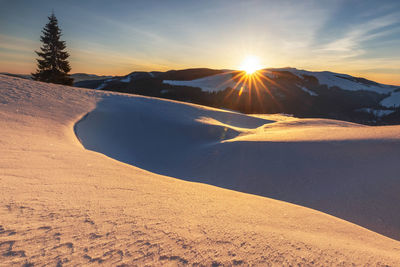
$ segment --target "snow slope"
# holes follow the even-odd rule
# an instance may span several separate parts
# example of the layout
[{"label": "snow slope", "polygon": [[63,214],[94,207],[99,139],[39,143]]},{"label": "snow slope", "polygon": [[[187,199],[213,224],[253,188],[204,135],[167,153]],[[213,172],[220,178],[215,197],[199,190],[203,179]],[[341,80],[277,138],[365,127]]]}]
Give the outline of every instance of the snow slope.
[{"label": "snow slope", "polygon": [[[233,79],[234,74],[229,71],[221,74],[213,75],[198,79],[186,81],[172,80],[164,80],[163,83],[174,85],[183,86],[198,87],[205,91],[213,92],[214,91],[219,91],[223,90],[227,88],[235,88],[236,83]],[[240,90],[242,84],[236,87]]]},{"label": "snow slope", "polygon": [[327,71],[317,72],[295,69],[297,68],[283,68],[279,69],[268,69],[274,71],[287,71],[292,73],[300,78],[304,78],[304,75],[313,76],[318,79],[319,83],[332,87],[334,86],[339,87],[344,90],[354,91],[363,90],[367,91],[371,91],[383,94],[389,93],[397,89],[397,87],[389,85],[380,84],[368,81],[361,82],[358,78],[345,74],[336,73]]},{"label": "snow slope", "polygon": [[[258,71],[258,75],[262,75],[266,78],[261,80],[267,80],[273,84],[275,84],[275,80],[280,77],[279,72],[289,72],[295,75],[301,79],[303,79],[307,76],[315,77],[321,85],[325,85],[329,87],[337,87],[343,90],[354,91],[370,91],[388,95],[380,104],[386,107],[391,108],[400,106],[400,93],[394,91],[398,90],[398,86],[394,86],[376,83],[365,79],[354,77],[349,75],[325,71],[321,72],[316,72],[301,70],[294,68],[271,68]],[[234,75],[234,71],[226,71],[225,73],[213,75],[198,79],[192,80],[163,80],[164,83],[173,85],[182,86],[198,87],[202,89],[202,91],[215,92],[223,90],[227,88],[235,88],[239,91],[243,86],[243,90],[247,90],[247,86],[242,83],[237,85],[236,81],[232,79]],[[318,94],[304,86],[292,84],[312,96],[318,96]]]},{"label": "snow slope", "polygon": [[395,108],[400,107],[400,92],[392,92],[390,96],[382,100],[380,104],[383,106],[390,108],[397,107]]},{"label": "snow slope", "polygon": [[123,162],[157,173],[191,181],[206,183],[226,188],[278,199],[313,208],[334,215],[395,238],[399,239],[400,207],[381,204],[393,201],[400,202],[399,188],[400,126],[382,127],[369,127],[347,122],[321,119],[294,119],[274,122],[265,118],[257,118],[236,113],[216,111],[195,106],[147,98],[130,98],[114,95],[103,99],[85,119],[77,125],[77,133],[86,149],[97,151]]},{"label": "snow slope", "polygon": [[318,94],[314,92],[303,86],[300,86],[301,89],[305,92],[312,96],[317,96]]},{"label": "snow slope", "polygon": [[[323,85],[327,85],[329,87],[338,87],[344,90],[355,91],[361,90],[377,92],[377,93],[386,94],[391,93],[399,87],[389,85],[381,84],[365,80],[348,75],[326,71],[320,72],[316,72],[301,70],[294,68],[273,68],[261,70],[258,73],[270,79],[276,79],[275,71],[287,71],[303,79],[304,75],[313,76],[318,79],[319,83]],[[228,87],[232,88],[235,86],[236,82],[232,80],[233,75],[231,70],[225,73],[208,76],[204,78],[187,81],[173,80],[164,80],[164,83],[175,85],[198,87],[205,91],[218,91],[223,90]],[[301,89],[312,95],[316,94],[306,88],[301,87]],[[238,85],[238,89],[242,88]]]},{"label": "snow slope", "polygon": [[109,78],[111,79],[107,79],[102,82],[96,89],[97,90],[102,90],[107,84],[109,82],[113,81],[113,78]]},{"label": "snow slope", "polygon": [[[308,81],[307,76],[315,77],[320,85],[325,85],[329,88],[335,87],[349,91],[369,91],[385,95],[385,98],[379,103],[383,106],[389,108],[395,108],[400,106],[400,93],[396,91],[400,88],[397,86],[387,85],[378,83],[361,78],[354,77],[346,74],[336,73],[327,71],[317,72],[295,69],[297,68],[271,68],[258,71],[258,75],[264,76],[264,78],[260,78],[257,83],[262,80],[266,86],[272,89],[276,87],[281,89],[286,87],[289,88],[297,87],[311,96],[318,96],[318,93],[310,89],[299,81],[289,79],[281,72],[289,72],[303,80],[306,85]],[[216,92],[230,88],[242,89],[246,91],[248,86],[242,82],[237,84],[239,78],[232,79],[239,72],[232,70],[225,70],[222,73],[192,80],[163,80],[163,83],[178,86],[182,86],[197,87],[206,92]],[[141,78],[150,79],[155,77],[154,73],[150,72],[134,72],[122,77],[116,77],[106,80],[95,88],[100,90],[105,88],[111,80],[112,82],[130,83],[137,78]],[[323,90],[327,87],[320,87],[319,90]],[[365,105],[371,105],[368,101]],[[279,94],[284,97],[285,94]],[[362,101],[362,96],[359,100]]]},{"label": "snow slope", "polygon": [[[6,265],[103,265],[114,266],[127,264],[136,265],[263,265],[400,265],[400,242],[393,240],[356,225],[311,209],[271,199],[233,191],[204,184],[188,182],[156,174],[112,159],[102,154],[84,149],[74,133],[74,125],[81,139],[92,134],[83,129],[85,121],[93,127],[112,118],[120,123],[118,128],[108,128],[107,131],[119,135],[136,127],[138,134],[131,136],[125,135],[126,146],[142,141],[150,146],[153,142],[165,145],[160,152],[154,151],[155,160],[181,138],[186,142],[192,137],[199,148],[216,144],[238,143],[234,138],[250,137],[259,128],[280,117],[249,116],[192,105],[141,97],[34,82],[0,75],[0,163],[0,219],[0,263]],[[371,127],[368,139],[379,141],[368,143],[378,151],[383,149],[380,143],[389,144],[395,135]],[[157,134],[166,131],[179,134],[177,127],[188,134],[188,127],[198,134],[191,137],[162,137],[173,144],[163,143],[157,139]],[[143,107],[121,117],[113,117],[121,111],[129,109],[130,104],[137,104]],[[358,128],[348,124],[336,127],[346,128],[361,140]],[[374,208],[392,206],[395,201],[381,203],[377,199]],[[280,122],[302,124],[301,120],[286,118]],[[251,152],[253,141],[239,143]],[[333,126],[341,122],[318,123],[322,128]],[[386,154],[389,168],[392,164],[390,158],[393,152],[389,149]],[[313,133],[311,124],[305,123],[313,137],[321,133]],[[187,156],[196,156],[197,150],[191,150]],[[345,182],[351,186],[356,179]],[[327,181],[322,173],[319,180]],[[104,140],[104,136],[98,136],[96,140]],[[244,176],[249,181],[255,178]],[[127,120],[131,124],[125,129]],[[163,117],[160,111],[167,111]],[[370,160],[377,160],[380,154]],[[279,142],[269,141],[278,146]],[[200,165],[204,170],[209,166]],[[148,118],[159,119],[152,122]]]},{"label": "snow slope", "polygon": [[370,113],[377,117],[380,117],[389,115],[395,112],[396,111],[390,110],[375,109],[369,108],[361,108],[356,111]]},{"label": "snow slope", "polygon": [[[180,86],[200,87],[202,91],[213,92],[217,92],[223,90],[227,88],[234,88],[240,90],[243,86],[243,90],[247,90],[247,85],[243,82],[238,82],[239,78],[233,78],[237,75],[237,71],[225,70],[224,73],[209,76],[202,78],[191,80],[164,80],[163,83]],[[275,78],[275,75],[271,72],[267,70],[260,70],[259,73],[271,79]]]}]

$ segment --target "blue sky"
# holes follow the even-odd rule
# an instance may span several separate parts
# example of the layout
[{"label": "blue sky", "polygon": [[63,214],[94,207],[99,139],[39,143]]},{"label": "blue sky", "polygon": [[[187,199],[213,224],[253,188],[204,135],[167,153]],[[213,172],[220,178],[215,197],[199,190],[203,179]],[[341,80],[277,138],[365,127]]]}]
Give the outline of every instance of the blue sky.
[{"label": "blue sky", "polygon": [[400,0],[310,1],[252,1],[215,0],[211,1],[124,1],[120,0],[108,1],[44,1],[0,0],[0,71],[19,73],[29,73],[35,70],[35,55],[33,51],[40,47],[39,36],[49,14],[54,10],[66,40],[73,72],[83,72],[99,74],[125,74],[137,70],[163,70],[196,67],[224,68],[237,69],[247,55],[257,56],[264,67],[283,67],[288,66],[310,70],[330,70],[369,78],[377,81],[395,84],[400,84]]}]

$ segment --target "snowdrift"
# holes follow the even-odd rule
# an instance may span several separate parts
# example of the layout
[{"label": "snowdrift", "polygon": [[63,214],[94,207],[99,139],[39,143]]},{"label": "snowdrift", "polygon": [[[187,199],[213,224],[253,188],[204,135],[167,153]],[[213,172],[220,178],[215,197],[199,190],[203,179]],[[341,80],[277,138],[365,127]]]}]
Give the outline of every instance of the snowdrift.
[{"label": "snowdrift", "polygon": [[373,127],[332,120],[287,118],[283,121],[277,121],[254,117],[232,112],[211,109],[199,106],[148,98],[120,96],[113,95],[103,98],[96,108],[77,124],[77,134],[85,147],[126,163],[160,174],[190,181],[205,183],[225,188],[281,200],[316,209],[355,223],[399,240],[400,206],[389,203],[400,203],[399,187],[400,183],[400,127]]},{"label": "snowdrift", "polygon": [[[148,157],[167,165],[171,160],[160,156],[176,156],[185,172],[193,171],[193,166],[184,166],[188,161],[181,154],[185,150],[199,169],[192,174],[202,174],[201,169],[215,170],[218,163],[224,168],[228,167],[218,153],[226,157],[226,162],[250,164],[245,157],[253,157],[255,141],[237,141],[241,139],[283,139],[290,140],[291,136],[284,136],[277,126],[265,136],[257,133],[266,127],[280,124],[286,128],[292,125],[304,132],[303,138],[309,140],[313,135],[318,147],[326,134],[326,123],[305,121],[281,116],[251,117],[219,110],[155,99],[102,92],[30,81],[0,75],[0,204],[0,263],[7,266],[105,265],[109,266],[140,265],[206,265],[260,265],[400,265],[400,242],[394,240],[353,224],[318,211],[284,202],[199,183],[195,183],[156,174],[112,159],[102,154],[84,149],[74,133],[74,125],[85,146],[89,136],[94,137],[93,147],[112,149],[122,158],[128,157],[137,162],[151,166]],[[373,128],[362,128],[373,130],[367,133],[378,153],[374,159],[381,165],[379,150],[395,136]],[[373,209],[383,209],[382,214],[396,210],[396,199],[372,198],[369,202],[374,204],[371,209],[371,217],[375,216]],[[329,126],[356,132],[352,125],[336,127],[342,122],[330,122]],[[228,154],[230,146],[240,145],[239,150],[231,152],[245,158],[236,158]],[[391,150],[387,149],[388,166],[391,171]],[[336,139],[349,134],[337,131]],[[271,141],[277,150],[282,145],[278,142]],[[103,122],[106,127],[103,133],[98,131]],[[392,179],[392,190],[396,190],[396,179]],[[370,186],[384,187],[374,180]],[[204,164],[204,156],[209,156],[209,164]],[[259,150],[265,147],[265,141],[261,141]],[[163,165],[154,163],[153,168],[159,168]],[[306,145],[302,141],[291,145]],[[386,226],[395,224],[388,219]],[[318,133],[318,123],[323,134]],[[193,176],[192,180],[205,178]],[[151,139],[160,145],[152,145]],[[383,169],[380,179],[386,175]],[[216,154],[204,155],[210,151]],[[321,185],[325,178],[321,175]]]}]

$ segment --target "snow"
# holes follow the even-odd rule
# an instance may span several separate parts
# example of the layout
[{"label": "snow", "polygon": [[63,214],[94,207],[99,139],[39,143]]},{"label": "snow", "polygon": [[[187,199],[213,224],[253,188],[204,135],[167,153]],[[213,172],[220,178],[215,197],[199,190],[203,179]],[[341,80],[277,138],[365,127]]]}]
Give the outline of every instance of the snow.
[{"label": "snow", "polygon": [[[209,76],[202,78],[188,81],[170,80],[164,80],[163,83],[180,86],[198,87],[205,91],[212,92],[221,91],[227,88],[235,88],[236,82],[232,79],[234,74],[230,72],[223,73]],[[241,89],[241,84],[237,88]]]},{"label": "snow", "polygon": [[[132,78],[136,78],[136,77],[141,74],[138,73],[132,73],[119,80],[121,82],[127,83],[131,82]],[[146,73],[149,74],[150,77],[155,77],[155,75],[153,73],[149,72]]]},{"label": "snow", "polygon": [[262,75],[269,78],[272,79],[276,78],[276,75],[273,74],[273,72],[265,69],[263,70],[258,71],[261,73],[259,74],[263,74]]},{"label": "snow", "polygon": [[391,114],[395,111],[393,110],[385,110],[377,109],[367,108],[364,108],[356,110],[358,111],[365,112],[374,114],[375,116],[380,117],[386,116]]},{"label": "snow", "polygon": [[381,105],[390,108],[395,108],[400,107],[400,92],[392,92],[390,96],[384,99],[380,102]]},{"label": "snow", "polygon": [[[399,237],[395,223],[400,222],[400,215],[393,216],[397,211],[384,212],[385,208],[375,207],[376,203],[384,203],[392,196],[400,201],[396,192],[380,194],[387,184],[397,177],[400,168],[397,163],[400,157],[400,127],[371,127],[340,121],[321,119],[297,119],[274,121],[267,118],[257,118],[237,113],[215,110],[184,104],[147,98],[130,98],[113,96],[103,99],[87,117],[77,125],[77,134],[86,148],[106,155],[117,160],[145,169],[151,172],[191,181],[205,183],[239,191],[277,199],[316,209],[368,227],[375,231]],[[347,205],[361,200],[364,202],[353,206]],[[384,221],[375,224],[379,217]],[[348,180],[361,182],[347,183]],[[338,203],[332,207],[332,201]]]},{"label": "snow", "polygon": [[[371,91],[383,94],[389,93],[395,90],[396,87],[388,85],[381,84],[375,85],[370,85],[345,79],[346,78],[352,79],[353,77],[349,75],[330,72],[326,71],[322,72],[314,72],[302,70],[299,70],[295,68],[282,68],[280,69],[271,69],[269,70],[282,71],[288,71],[301,78],[305,75],[313,76],[317,78],[320,84],[328,85],[326,86],[330,87],[337,86],[344,90],[355,91],[362,90]],[[344,77],[344,78],[337,77],[339,76]]]},{"label": "snow", "polygon": [[[377,231],[398,239],[400,215],[398,190],[399,126],[371,127],[331,120],[301,119],[280,115],[247,115],[172,101],[42,83],[0,75],[0,179],[1,193],[0,262],[5,266],[30,264],[55,266],[66,262],[70,265],[103,264],[107,266],[120,265],[234,265],[240,263],[244,265],[400,265],[400,242],[373,232]],[[256,190],[261,197],[226,189],[233,188],[245,192]],[[169,170],[176,178],[165,176]],[[219,187],[204,184],[218,183]],[[286,200],[303,206],[280,201]],[[341,218],[325,214],[322,210]]]},{"label": "snow", "polygon": [[[274,69],[265,69],[258,71],[263,75],[271,79],[275,79],[276,75],[272,72],[277,71],[288,71],[300,78],[303,79],[304,75],[313,76],[318,79],[319,83],[331,87],[338,87],[344,90],[357,91],[362,90],[371,91],[382,94],[387,94],[396,90],[398,87],[382,84],[373,85],[375,84],[367,84],[355,81],[353,81],[354,77],[349,75],[330,72],[315,72],[300,70],[293,68],[276,68]],[[198,79],[187,81],[169,80],[165,80],[162,82],[173,85],[184,86],[199,87],[204,91],[208,91],[210,92],[223,90],[229,87],[234,89],[236,82],[232,80],[232,71],[227,72]],[[315,97],[317,94],[305,87],[301,87],[302,90]],[[236,88],[241,89],[242,84],[236,87]]]},{"label": "snow", "polygon": [[132,73],[128,75],[121,79],[120,78],[120,82],[128,83],[131,82],[132,78],[133,78],[137,77],[138,73]]},{"label": "snow", "polygon": [[106,82],[104,82],[100,84],[96,89],[97,90],[101,90],[106,86]]},{"label": "snow", "polygon": [[312,96],[318,96],[318,94],[314,92],[303,86],[299,86],[302,90]]},{"label": "snow", "polygon": [[113,80],[113,78],[109,79],[106,80],[97,87],[96,90],[102,90],[107,84],[109,82]]},{"label": "snow", "polygon": [[[198,87],[202,89],[202,91],[215,92],[223,90],[227,88],[234,88],[240,90],[243,86],[243,90],[246,91],[248,90],[246,85],[242,82],[238,84],[233,78],[236,74],[233,71],[227,70],[224,73],[213,75],[198,79],[186,81],[174,80],[164,80],[163,82],[167,84],[175,85],[180,86],[185,86]],[[271,79],[275,79],[275,75],[271,71],[265,70],[260,70],[259,73]]]},{"label": "snow", "polygon": [[122,82],[129,83],[131,80],[131,75],[129,75],[124,78],[119,81]]}]

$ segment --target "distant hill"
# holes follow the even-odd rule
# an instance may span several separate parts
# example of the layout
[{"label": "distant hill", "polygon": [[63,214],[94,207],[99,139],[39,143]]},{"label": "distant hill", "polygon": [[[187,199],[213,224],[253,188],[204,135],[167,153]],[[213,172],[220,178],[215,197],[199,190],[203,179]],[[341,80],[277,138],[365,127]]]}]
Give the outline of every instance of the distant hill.
[{"label": "distant hill", "polygon": [[[74,80],[74,82],[75,84],[82,81],[99,80],[101,80],[113,77],[114,76],[100,76],[92,74],[80,73],[73,73],[75,74],[71,74],[71,76]],[[29,74],[15,74],[3,72],[0,73],[1,74],[6,75],[14,77],[22,78],[27,79],[31,79],[31,75]]]},{"label": "distant hill", "polygon": [[26,79],[31,79],[31,75],[27,74],[15,74],[4,72],[0,72],[0,74],[6,75],[9,76],[21,78]]},{"label": "distant hill", "polygon": [[252,84],[243,82],[239,76],[244,76],[243,72],[232,70],[217,70],[202,68],[196,69],[174,70],[164,72],[133,72],[125,76],[111,77],[79,81],[74,86],[89,88],[114,91],[152,96],[235,110],[245,113],[283,113],[292,114],[298,117],[313,117],[337,119],[372,125],[400,124],[400,86],[382,84],[362,78],[328,71],[316,72],[301,70],[294,68],[273,68],[260,70],[253,78]]},{"label": "distant hill", "polygon": [[100,80],[114,77],[112,76],[101,76],[93,74],[79,73],[73,73],[75,74],[71,74],[71,76],[74,80],[74,84],[75,84],[82,81],[95,80]]}]

